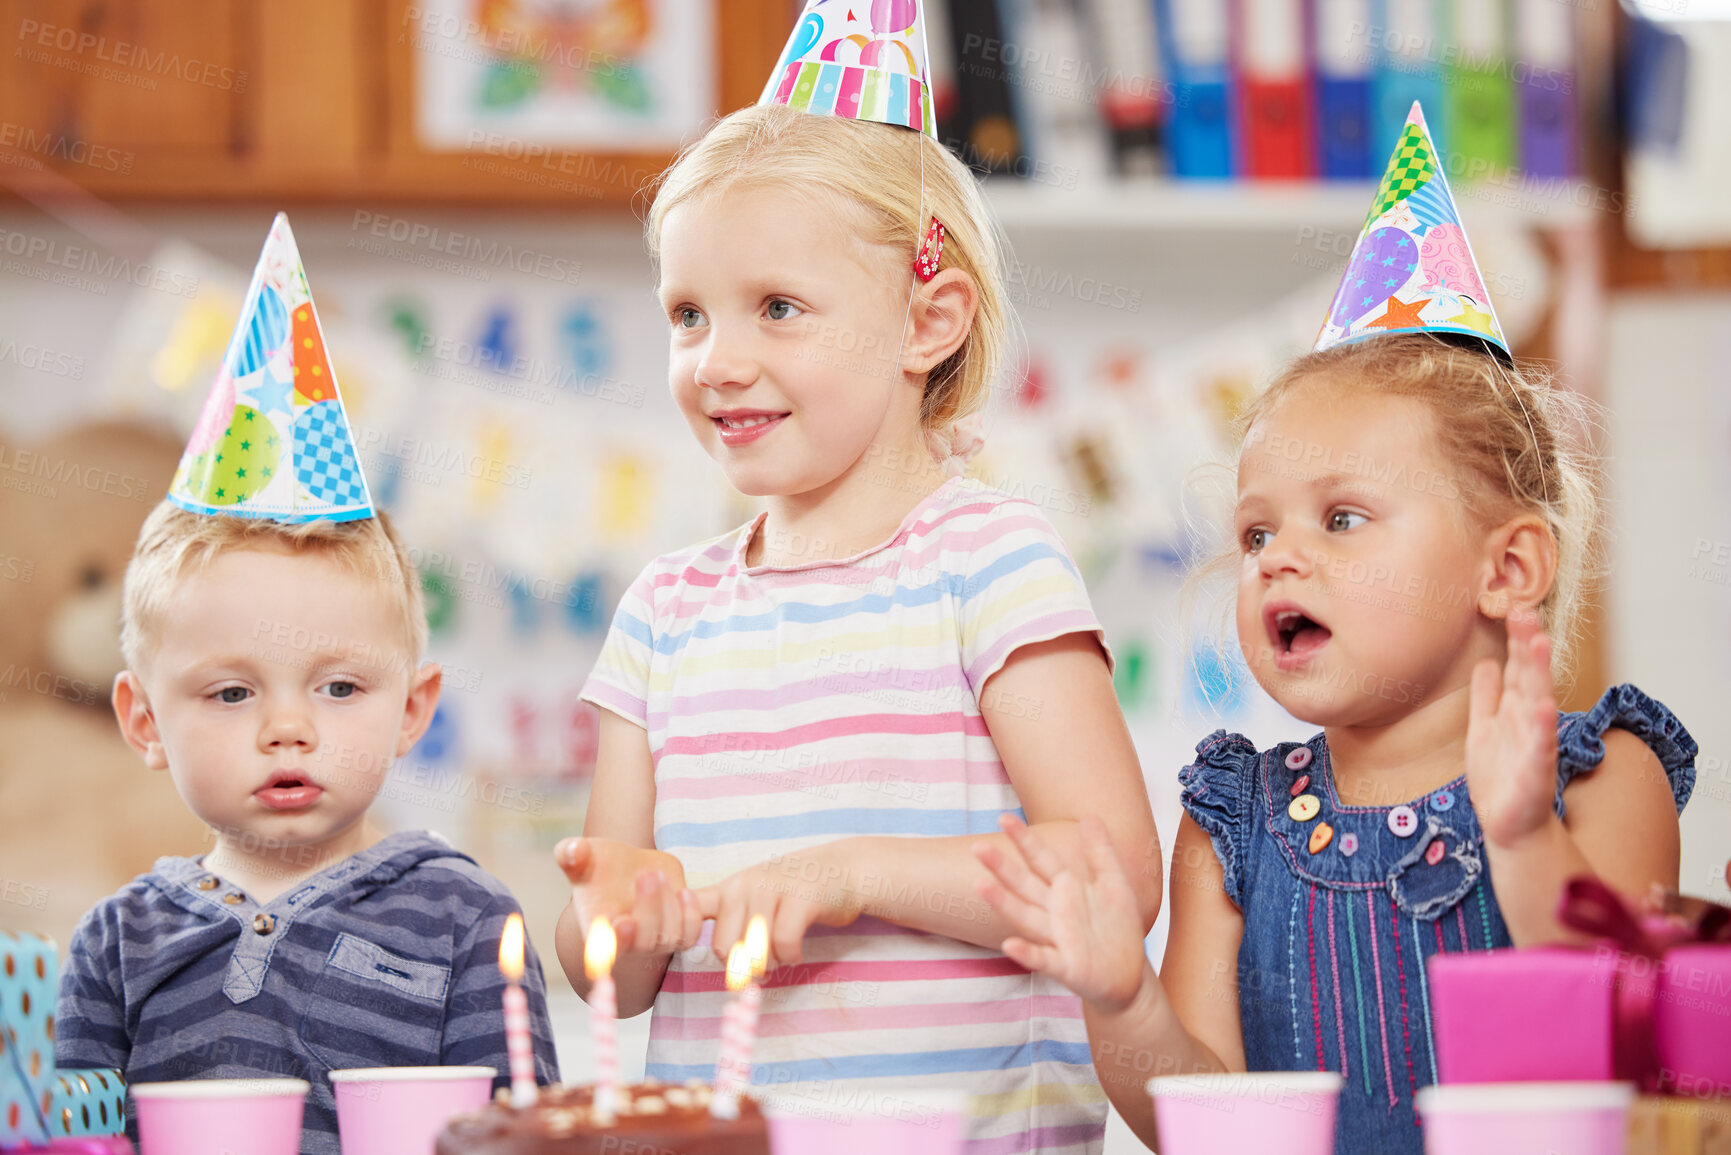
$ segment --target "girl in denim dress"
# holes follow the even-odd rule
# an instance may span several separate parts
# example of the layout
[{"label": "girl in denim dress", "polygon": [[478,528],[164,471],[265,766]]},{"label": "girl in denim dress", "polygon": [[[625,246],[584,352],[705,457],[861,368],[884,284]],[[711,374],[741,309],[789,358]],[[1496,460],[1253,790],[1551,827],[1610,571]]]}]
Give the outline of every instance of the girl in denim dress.
[{"label": "girl in denim dress", "polygon": [[1238,642],[1255,679],[1285,710],[1322,731],[1260,752],[1243,736],[1215,732],[1180,775],[1184,812],[1172,856],[1170,939],[1158,976],[1144,957],[1133,894],[1101,827],[1079,849],[1057,846],[1007,819],[1014,853],[984,844],[975,853],[996,875],[981,891],[1018,929],[1004,953],[1081,994],[1096,1067],[1113,1103],[1145,1143],[1156,1140],[1146,1075],[1217,1071],[1339,1072],[1338,1152],[1420,1152],[1416,1091],[1438,1080],[1425,960],[1436,954],[1570,941],[1554,914],[1567,879],[1587,873],[1632,896],[1678,882],[1680,812],[1693,786],[1696,745],[1676,717],[1633,686],[1614,686],[1586,713],[1559,714],[1554,694],[1595,568],[1596,475],[1576,446],[1584,404],[1510,357],[1419,108],[1415,103],[1313,352],[1289,365],[1243,415],[1234,519]]},{"label": "girl in denim dress", "polygon": [[1568,941],[1553,912],[1565,880],[1589,872],[1631,896],[1678,882],[1680,811],[1693,787],[1695,744],[1676,717],[1632,685],[1613,686],[1587,713],[1558,713],[1552,671],[1575,627],[1597,511],[1590,476],[1567,441],[1568,396],[1495,356],[1417,334],[1338,345],[1297,360],[1249,410],[1238,468],[1236,621],[1243,654],[1259,684],[1293,716],[1322,727],[1312,738],[1260,750],[1239,734],[1212,733],[1180,774],[1184,810],[1171,869],[1172,924],[1160,973],[1145,961],[1132,892],[1102,829],[1080,851],[1059,849],[1006,818],[1017,854],[976,850],[997,878],[981,892],[1019,928],[1004,953],[1081,994],[1097,1069],[1118,1111],[1150,1147],[1155,1133],[1146,1076],[1204,1071],[1333,1071],[1342,1074],[1337,1152],[1418,1152],[1423,1148],[1414,1095],[1437,1079],[1425,961],[1434,954]]}]

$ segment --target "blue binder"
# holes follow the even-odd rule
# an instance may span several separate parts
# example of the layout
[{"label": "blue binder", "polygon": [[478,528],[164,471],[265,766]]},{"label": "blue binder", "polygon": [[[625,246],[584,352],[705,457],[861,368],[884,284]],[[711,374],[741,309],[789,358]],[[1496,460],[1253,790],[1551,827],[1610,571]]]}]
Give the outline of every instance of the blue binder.
[{"label": "blue binder", "polygon": [[1377,35],[1372,51],[1377,66],[1373,82],[1373,151],[1385,154],[1400,138],[1412,103],[1417,100],[1427,112],[1428,124],[1438,156],[1447,156],[1446,127],[1443,123],[1443,64],[1438,45],[1441,28],[1438,0],[1377,0],[1373,30]]},{"label": "blue binder", "polygon": [[1173,175],[1186,178],[1216,179],[1231,178],[1238,170],[1233,128],[1235,113],[1224,0],[1156,0],[1159,36],[1173,90],[1173,103],[1168,130],[1168,148]]},{"label": "blue binder", "polygon": [[1315,74],[1317,173],[1324,178],[1342,180],[1367,179],[1377,175],[1372,137],[1372,107],[1375,64],[1371,35],[1372,0],[1316,0],[1313,11],[1312,43]]}]

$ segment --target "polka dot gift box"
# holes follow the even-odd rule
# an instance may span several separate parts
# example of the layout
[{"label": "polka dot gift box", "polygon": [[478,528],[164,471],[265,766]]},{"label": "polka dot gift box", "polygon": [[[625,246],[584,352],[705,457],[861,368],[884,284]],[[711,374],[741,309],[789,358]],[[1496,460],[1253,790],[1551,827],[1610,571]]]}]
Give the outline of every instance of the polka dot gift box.
[{"label": "polka dot gift box", "polygon": [[53,1042],[59,966],[54,942],[34,934],[15,935],[0,929],[0,1146],[49,1143],[60,1138],[119,1135],[124,1123],[125,1083],[117,1069],[56,1070]]},{"label": "polka dot gift box", "polygon": [[288,219],[277,214],[242,305],[241,317],[170,488],[169,498],[187,511],[299,523],[319,519],[339,521],[371,517],[375,511],[359,464],[349,420],[325,350],[324,339]]}]

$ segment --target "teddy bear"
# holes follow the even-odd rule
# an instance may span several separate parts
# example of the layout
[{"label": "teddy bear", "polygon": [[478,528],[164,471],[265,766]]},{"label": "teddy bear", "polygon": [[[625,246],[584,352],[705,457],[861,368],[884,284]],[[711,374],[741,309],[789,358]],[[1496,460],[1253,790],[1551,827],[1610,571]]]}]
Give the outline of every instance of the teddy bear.
[{"label": "teddy bear", "polygon": [[167,774],[149,770],[121,738],[109,700],[114,675],[123,667],[118,643],[122,580],[140,526],[167,489],[180,455],[179,441],[145,424],[110,421],[73,426],[30,445],[0,430],[0,736],[0,929],[46,933],[64,948],[83,913],[165,855],[203,853],[208,831],[181,803]]}]

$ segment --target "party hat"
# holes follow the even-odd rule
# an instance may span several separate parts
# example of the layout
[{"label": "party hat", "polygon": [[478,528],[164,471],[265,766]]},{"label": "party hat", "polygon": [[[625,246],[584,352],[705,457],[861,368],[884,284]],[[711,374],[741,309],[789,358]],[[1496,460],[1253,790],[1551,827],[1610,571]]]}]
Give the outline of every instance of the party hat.
[{"label": "party hat", "polygon": [[236,329],[170,488],[169,499],[188,511],[296,523],[322,519],[341,521],[373,517],[373,503],[357,458],[350,423],[325,352],[324,339],[287,217],[276,215],[247,292]]},{"label": "party hat", "polygon": [[936,139],[936,127],[931,106],[924,19],[919,0],[808,0],[806,7],[760,97],[758,104],[781,104],[817,114],[887,123],[920,130]]},{"label": "party hat", "polygon": [[1509,348],[1490,301],[1418,101],[1414,102],[1314,349],[1318,350],[1383,334],[1418,332],[1476,337],[1493,350],[1508,358]]}]

